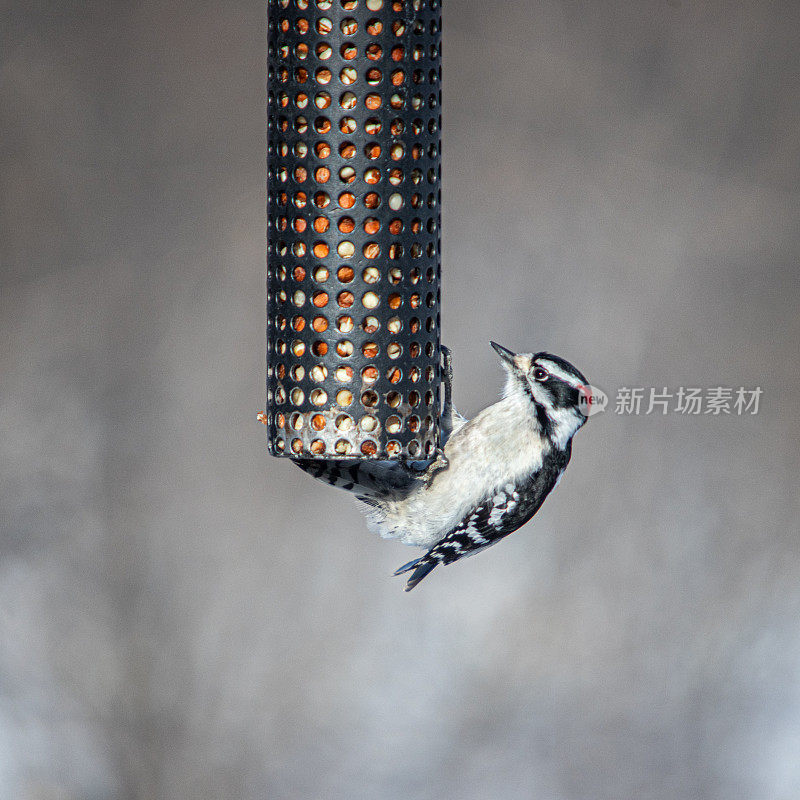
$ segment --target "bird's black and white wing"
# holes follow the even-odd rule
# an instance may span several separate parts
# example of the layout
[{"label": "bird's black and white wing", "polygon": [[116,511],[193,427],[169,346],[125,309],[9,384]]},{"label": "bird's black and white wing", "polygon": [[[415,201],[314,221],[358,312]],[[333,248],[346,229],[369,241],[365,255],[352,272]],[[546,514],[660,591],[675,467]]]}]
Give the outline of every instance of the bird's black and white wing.
[{"label": "bird's black and white wing", "polygon": [[519,528],[533,517],[548,495],[557,484],[569,461],[571,448],[564,451],[549,454],[537,471],[524,480],[517,483],[507,483],[477,505],[456,527],[430,548],[424,556],[401,567],[395,575],[413,571],[405,590],[410,591],[431,571],[440,564],[446,565],[485,549]]},{"label": "bird's black and white wing", "polygon": [[476,553],[490,546],[517,529],[535,513],[535,508],[521,493],[520,488],[513,484],[507,484],[481,503],[455,528],[424,555],[397,570],[396,575],[414,570],[406,586],[406,591],[410,591],[432,570],[439,564],[449,564],[459,559]]}]

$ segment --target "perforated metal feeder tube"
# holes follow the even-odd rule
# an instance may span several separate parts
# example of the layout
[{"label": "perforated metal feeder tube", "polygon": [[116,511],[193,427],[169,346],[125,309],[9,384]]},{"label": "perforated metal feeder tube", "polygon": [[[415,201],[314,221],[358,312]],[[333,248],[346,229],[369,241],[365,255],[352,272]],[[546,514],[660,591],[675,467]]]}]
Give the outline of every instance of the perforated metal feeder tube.
[{"label": "perforated metal feeder tube", "polygon": [[276,456],[315,458],[425,458],[434,454],[439,434],[440,346],[440,252],[441,0],[269,0],[267,311],[267,417],[269,451]]}]

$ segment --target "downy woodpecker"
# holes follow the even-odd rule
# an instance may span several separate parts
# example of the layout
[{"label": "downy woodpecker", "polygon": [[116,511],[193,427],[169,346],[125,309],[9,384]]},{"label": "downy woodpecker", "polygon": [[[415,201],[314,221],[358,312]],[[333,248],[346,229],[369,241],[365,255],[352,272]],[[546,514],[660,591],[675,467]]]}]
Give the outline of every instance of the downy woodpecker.
[{"label": "downy woodpecker", "polygon": [[548,353],[516,354],[492,341],[507,375],[502,399],[468,421],[453,408],[451,390],[452,368],[449,352],[443,346],[445,399],[441,427],[442,449],[435,460],[424,462],[294,459],[298,465],[314,477],[353,492],[367,516],[368,527],[385,538],[395,538],[404,543],[428,548],[425,554],[398,569],[395,575],[411,572],[405,591],[410,591],[439,564],[446,565],[491,546],[529,521],[558,483],[571,457],[571,439],[586,421],[592,393],[586,378],[569,362]]}]

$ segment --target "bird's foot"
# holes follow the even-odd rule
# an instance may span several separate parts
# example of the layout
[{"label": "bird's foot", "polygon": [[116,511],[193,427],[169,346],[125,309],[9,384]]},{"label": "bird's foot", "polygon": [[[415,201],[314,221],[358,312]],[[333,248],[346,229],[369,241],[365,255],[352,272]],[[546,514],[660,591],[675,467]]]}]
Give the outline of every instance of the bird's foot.
[{"label": "bird's foot", "polygon": [[444,345],[440,345],[442,361],[442,381],[444,389],[445,405],[445,411],[446,413],[451,403],[453,373],[452,358],[452,354],[449,348]]},{"label": "bird's foot", "polygon": [[430,480],[437,473],[449,467],[449,461],[445,455],[443,450],[437,448],[433,462],[428,467],[425,473],[425,478],[426,482]]}]

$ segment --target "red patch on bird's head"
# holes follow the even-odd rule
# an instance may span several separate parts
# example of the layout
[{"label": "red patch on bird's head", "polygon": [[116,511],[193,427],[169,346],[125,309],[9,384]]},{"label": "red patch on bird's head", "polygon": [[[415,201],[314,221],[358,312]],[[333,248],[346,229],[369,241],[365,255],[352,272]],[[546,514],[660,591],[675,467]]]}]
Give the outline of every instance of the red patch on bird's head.
[{"label": "red patch on bird's head", "polygon": [[601,390],[588,384],[584,385],[582,384],[578,386],[579,396],[579,409],[586,417],[591,416],[604,410],[608,401],[607,395]]}]

